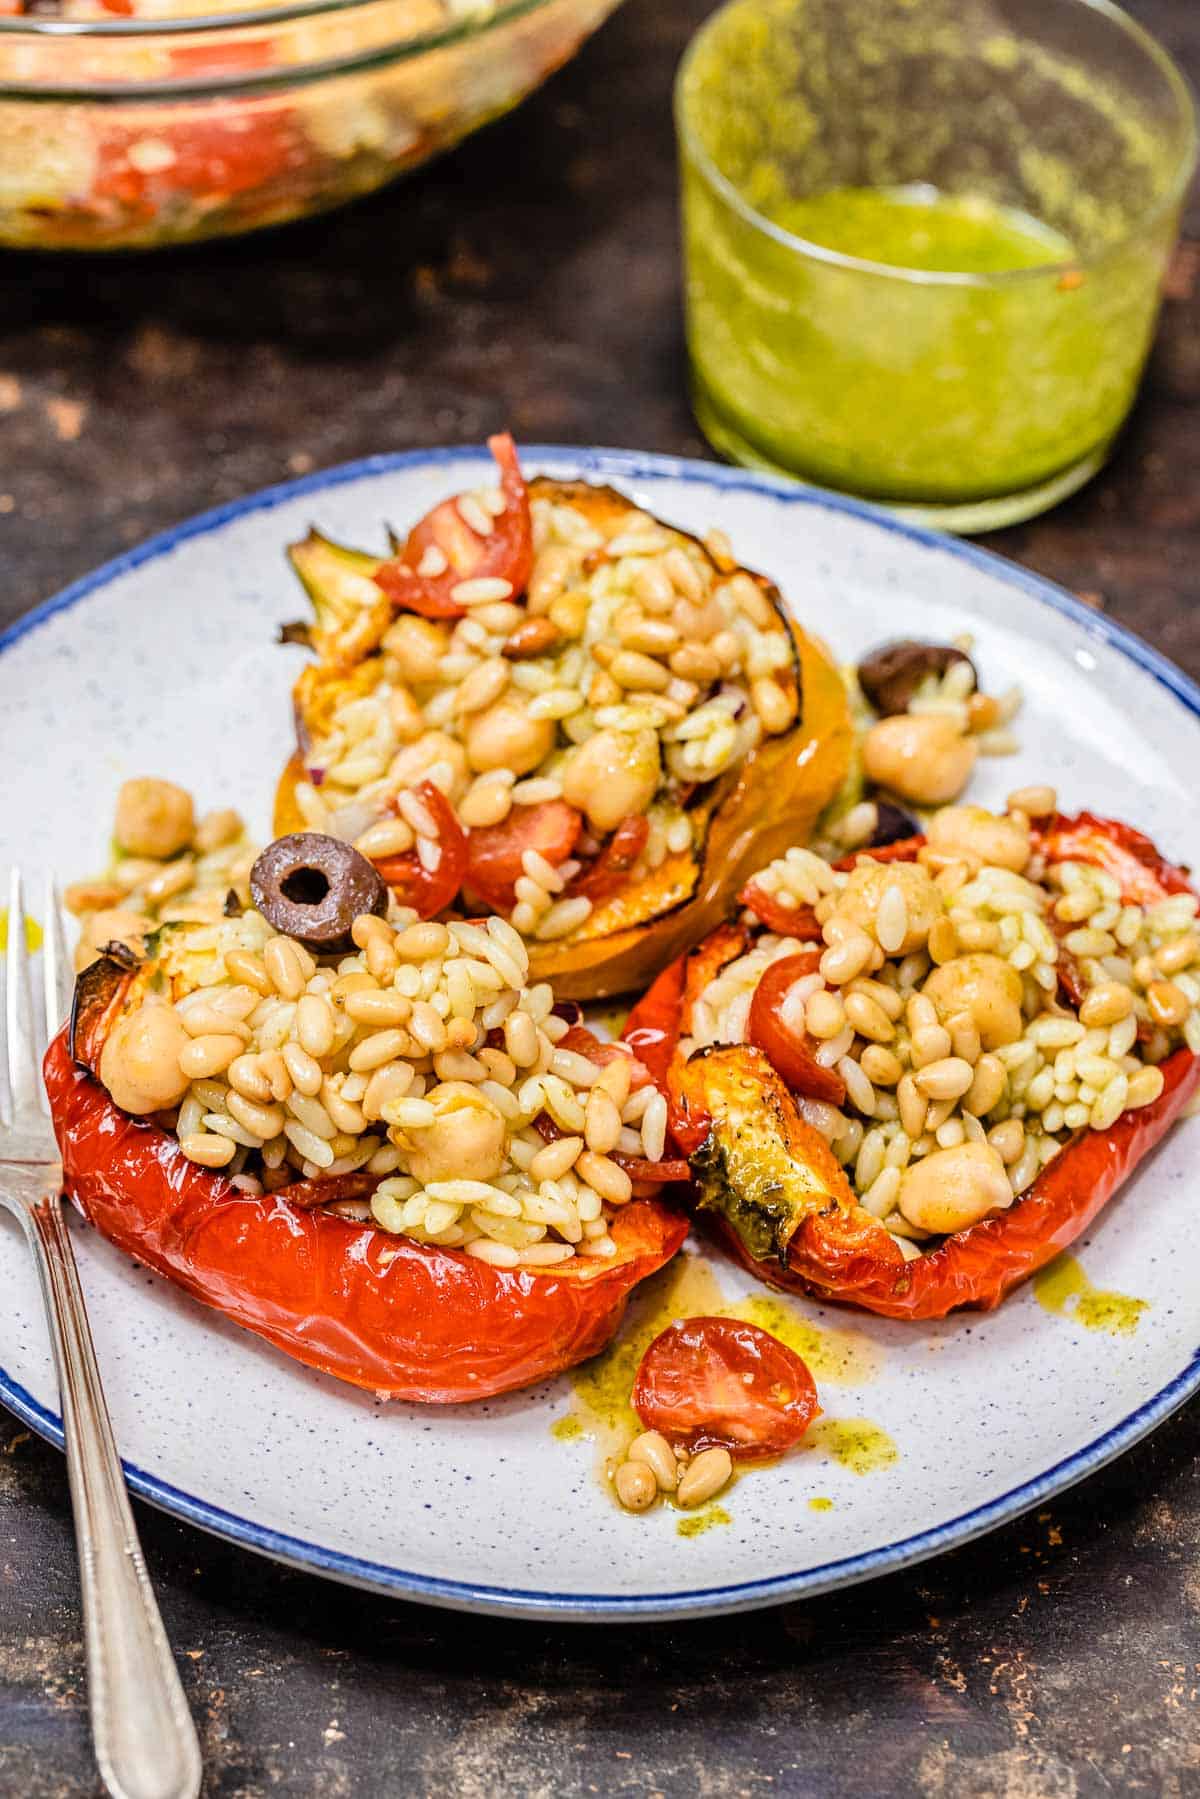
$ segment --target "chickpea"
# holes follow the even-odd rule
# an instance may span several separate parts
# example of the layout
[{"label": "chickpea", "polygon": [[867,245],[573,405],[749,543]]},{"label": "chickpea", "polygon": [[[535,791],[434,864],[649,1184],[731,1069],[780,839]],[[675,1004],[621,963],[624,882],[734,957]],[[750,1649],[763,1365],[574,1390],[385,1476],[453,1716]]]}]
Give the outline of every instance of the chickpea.
[{"label": "chickpea", "polygon": [[410,1143],[409,1166],[412,1176],[423,1183],[460,1178],[487,1181],[493,1179],[502,1169],[506,1147],[506,1124],[501,1114],[476,1088],[467,1082],[449,1081],[436,1086],[427,1096],[437,1115],[433,1123],[420,1127],[410,1127],[404,1132]]},{"label": "chickpea", "polygon": [[124,853],[162,860],[172,856],[190,844],[196,826],[192,798],[187,791],[169,782],[149,777],[140,777],[124,782],[118,793],[114,831],[116,843]]},{"label": "chickpea", "polygon": [[1022,874],[1028,863],[1031,852],[1028,826],[1009,817],[995,815],[979,805],[948,806],[935,813],[926,829],[929,847],[943,857],[960,858],[969,864],[973,872],[987,864]]},{"label": "chickpea", "polygon": [[898,1196],[898,1206],[904,1217],[919,1229],[939,1235],[966,1229],[997,1209],[1007,1208],[1012,1202],[1012,1190],[1000,1153],[988,1143],[966,1142],[954,1147],[935,1151],[905,1168]]},{"label": "chickpea", "polygon": [[453,774],[448,798],[454,801],[465,791],[470,779],[466,753],[461,743],[442,731],[428,731],[417,741],[400,750],[393,759],[389,769],[389,777],[406,789],[420,783],[430,768],[438,764],[448,764]]},{"label": "chickpea", "polygon": [[449,650],[450,637],[448,629],[443,625],[413,614],[405,614],[398,618],[385,635],[382,647],[395,659],[401,676],[407,682],[415,685],[436,683],[439,679],[441,662]]},{"label": "chickpea", "polygon": [[134,1115],[145,1115],[179,1104],[191,1083],[179,1066],[179,1056],[191,1041],[176,1010],[165,1001],[148,1000],[118,1021],[104,1043],[100,1060],[100,1079],[119,1108]]},{"label": "chickpea", "polygon": [[563,777],[563,794],[568,803],[584,811],[593,829],[603,834],[614,829],[624,817],[643,813],[655,795],[661,776],[658,736],[654,730],[647,728],[624,732],[613,729],[601,729],[577,748],[568,760]]},{"label": "chickpea", "polygon": [[472,769],[479,774],[496,769],[508,769],[518,776],[530,773],[550,754],[555,744],[556,725],[554,720],[531,718],[524,703],[514,695],[506,694],[486,709],[471,716],[465,726],[466,752]]},{"label": "chickpea", "polygon": [[1017,1040],[1022,1032],[1022,984],[1019,972],[1009,963],[996,955],[980,952],[954,958],[933,971],[924,984],[923,992],[936,1006],[941,1017],[948,1018],[958,1013],[966,1013],[976,1025],[984,1051],[993,1051]]},{"label": "chickpea", "polygon": [[856,865],[836,902],[833,917],[856,926],[872,935],[880,903],[888,887],[899,888],[904,901],[907,921],[903,937],[892,953],[904,957],[923,947],[933,926],[943,914],[943,900],[929,872],[920,864],[899,862],[886,864],[865,860]]},{"label": "chickpea", "polygon": [[881,719],[868,730],[863,743],[863,765],[868,778],[915,805],[931,806],[944,804],[957,798],[970,778],[978,753],[976,744],[962,734],[951,717],[936,714],[916,715],[901,714]]},{"label": "chickpea", "polygon": [[136,953],[141,955],[145,936],[151,922],[145,915],[127,907],[110,907],[95,911],[86,917],[75,953],[76,972],[80,971],[98,958],[104,948],[111,942],[123,943]]}]

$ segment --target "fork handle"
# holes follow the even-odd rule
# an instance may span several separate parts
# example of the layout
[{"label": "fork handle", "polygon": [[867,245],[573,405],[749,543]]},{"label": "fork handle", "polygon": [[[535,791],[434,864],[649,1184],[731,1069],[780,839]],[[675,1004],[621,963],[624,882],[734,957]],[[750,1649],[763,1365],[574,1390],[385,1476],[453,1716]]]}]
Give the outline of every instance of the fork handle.
[{"label": "fork handle", "polygon": [[30,1237],[47,1306],[59,1378],[66,1453],[80,1567],[90,1709],[97,1762],[107,1790],[116,1799],[196,1799],[202,1774],[199,1744],[142,1556],[104,1396],[68,1228],[57,1192],[29,1208]]}]

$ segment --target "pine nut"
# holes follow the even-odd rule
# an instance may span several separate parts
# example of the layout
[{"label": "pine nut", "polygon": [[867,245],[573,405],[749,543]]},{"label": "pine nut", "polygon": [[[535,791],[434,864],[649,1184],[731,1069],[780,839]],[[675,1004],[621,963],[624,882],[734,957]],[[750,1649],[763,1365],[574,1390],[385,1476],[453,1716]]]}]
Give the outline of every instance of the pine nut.
[{"label": "pine nut", "polygon": [[261,958],[248,951],[232,950],[225,953],[224,960],[227,972],[239,981],[249,985],[266,998],[274,992],[274,985]]},{"label": "pine nut", "polygon": [[460,684],[457,691],[456,710],[461,716],[484,710],[499,698],[508,685],[510,671],[508,662],[502,658],[496,658],[477,664]]},{"label": "pine nut", "polygon": [[1015,790],[1008,795],[1007,810],[1024,812],[1031,820],[1049,817],[1056,813],[1058,808],[1058,796],[1054,787],[1047,785],[1032,785]]},{"label": "pine nut", "polygon": [[1200,950],[1200,942],[1195,935],[1190,933],[1179,937],[1161,946],[1155,953],[1155,961],[1164,975],[1171,975],[1186,969],[1195,961]]},{"label": "pine nut", "polygon": [[660,1492],[672,1492],[677,1488],[679,1469],[674,1453],[665,1437],[657,1431],[647,1431],[638,1435],[630,1445],[627,1453],[629,1461],[642,1463],[650,1469]]},{"label": "pine nut", "polygon": [[532,1067],[538,1058],[538,1046],[536,1026],[530,1015],[519,1008],[510,1013],[504,1024],[505,1048],[518,1068]]},{"label": "pine nut", "polygon": [[779,734],[788,729],[794,720],[796,708],[794,694],[783,686],[773,677],[766,676],[753,680],[750,691],[752,705],[765,731],[769,734]]},{"label": "pine nut", "polygon": [[270,1101],[274,1096],[271,1082],[259,1056],[252,1054],[238,1054],[226,1069],[226,1077],[232,1089],[248,1098],[263,1103]]},{"label": "pine nut", "polygon": [[639,691],[662,691],[668,686],[670,677],[667,668],[656,659],[635,651],[621,650],[614,655],[608,671],[612,678],[623,688]]},{"label": "pine nut", "polygon": [[305,993],[298,1001],[295,1022],[295,1034],[302,1047],[315,1058],[327,1056],[333,1048],[335,1033],[335,1019],[332,1009],[322,995]]},{"label": "pine nut", "polygon": [[680,1505],[689,1508],[698,1506],[714,1496],[728,1483],[733,1471],[732,1459],[727,1449],[718,1446],[703,1450],[691,1460],[678,1482],[677,1500]]},{"label": "pine nut", "polygon": [[872,957],[874,946],[866,933],[855,928],[850,930],[837,942],[828,947],[821,956],[819,968],[824,979],[831,984],[840,985],[851,980],[864,971]]},{"label": "pine nut", "polygon": [[386,1029],[374,1033],[363,1039],[351,1050],[348,1059],[350,1070],[368,1072],[403,1055],[407,1038],[398,1029]]},{"label": "pine nut", "polygon": [[[406,1024],[414,1008],[413,1002],[395,990],[364,989],[347,995],[344,1001],[346,1015],[357,1022],[379,1026]],[[314,1049],[305,1041],[299,1029],[297,1033],[304,1046],[313,1054],[329,1053]],[[297,1014],[305,1004],[302,1000]]]},{"label": "pine nut", "polygon": [[1151,1016],[1155,1023],[1167,1027],[1182,1024],[1187,1017],[1191,1005],[1187,996],[1173,981],[1151,981],[1147,991],[1147,1002]]},{"label": "pine nut", "polygon": [[1007,1167],[1017,1162],[1025,1148],[1025,1130],[1021,1119],[1012,1118],[994,1127],[987,1134],[987,1140],[1000,1156]]},{"label": "pine nut", "polygon": [[981,1054],[981,1043],[980,1034],[972,1016],[965,1011],[953,1015],[947,1019],[946,1028],[950,1034],[953,1053],[965,1060],[975,1064]]},{"label": "pine nut", "polygon": [[615,1485],[618,1498],[624,1508],[633,1512],[643,1512],[653,1504],[658,1495],[658,1485],[653,1471],[643,1462],[630,1460],[620,1464],[615,1477]]},{"label": "pine nut", "polygon": [[428,921],[411,925],[396,935],[393,946],[398,957],[402,960],[420,962],[445,955],[451,944],[450,934],[444,925],[433,921]]},{"label": "pine nut", "polygon": [[559,1138],[547,1144],[535,1154],[529,1165],[528,1173],[536,1181],[557,1180],[571,1169],[584,1148],[584,1141],[581,1137],[572,1135]]},{"label": "pine nut", "polygon": [[235,1091],[229,1093],[226,1101],[230,1117],[266,1142],[279,1135],[284,1130],[285,1118],[281,1106],[262,1106]]},{"label": "pine nut", "polygon": [[805,1026],[812,1036],[821,1040],[830,1040],[837,1037],[845,1028],[846,1016],[844,1005],[838,994],[822,989],[810,995],[805,1008]]},{"label": "pine nut", "polygon": [[897,1085],[904,1073],[903,1065],[892,1051],[876,1043],[870,1043],[864,1049],[860,1058],[861,1067],[870,1081],[876,1086],[893,1087]]},{"label": "pine nut", "polygon": [[949,1032],[939,1024],[921,1026],[913,1030],[911,1040],[911,1051],[914,1068],[919,1069],[927,1065],[944,1059],[952,1054],[953,1045]]},{"label": "pine nut", "polygon": [[1160,1097],[1164,1086],[1164,1078],[1160,1069],[1152,1066],[1146,1066],[1129,1078],[1127,1105],[1132,1110],[1152,1103]]},{"label": "pine nut", "polygon": [[286,1068],[296,1089],[302,1094],[312,1096],[320,1091],[324,1076],[319,1064],[297,1043],[291,1042],[283,1044],[281,1053]]},{"label": "pine nut", "polygon": [[596,1154],[589,1150],[584,1150],[579,1156],[575,1164],[575,1173],[602,1198],[618,1206],[628,1202],[632,1195],[632,1181],[621,1167],[606,1156]]},{"label": "pine nut", "polygon": [[960,1057],[948,1056],[924,1065],[914,1078],[919,1090],[935,1101],[955,1100],[968,1091],[973,1082],[974,1072],[970,1064]]},{"label": "pine nut", "polygon": [[669,656],[670,671],[677,677],[706,686],[717,680],[721,673],[722,662],[710,646],[696,643],[684,643]]},{"label": "pine nut", "polygon": [[286,999],[297,1000],[304,991],[307,981],[315,970],[315,964],[306,970],[299,945],[286,936],[276,936],[268,942],[263,952],[264,966],[276,990]]},{"label": "pine nut", "polygon": [[860,991],[852,991],[845,997],[844,1004],[846,1016],[858,1034],[876,1043],[889,1043],[895,1037],[895,1026],[876,1001]]},{"label": "pine nut", "polygon": [[905,1074],[897,1087],[897,1100],[901,1123],[908,1137],[914,1140],[922,1134],[928,1109],[925,1097],[918,1089],[912,1074]]},{"label": "pine nut", "polygon": [[237,1145],[228,1138],[209,1132],[202,1131],[190,1134],[180,1140],[180,1148],[188,1159],[204,1167],[215,1169],[226,1166],[234,1157],[237,1152]]},{"label": "pine nut", "polygon": [[980,1056],[975,1065],[973,1079],[963,1101],[964,1110],[981,1118],[999,1103],[1007,1084],[1007,1072],[1002,1062],[994,1055],[988,1053]]},{"label": "pine nut", "polygon": [[360,1104],[365,1118],[369,1123],[382,1119],[384,1108],[390,1101],[402,1098],[411,1088],[414,1076],[410,1066],[402,1061],[379,1067],[371,1074]]},{"label": "pine nut", "polygon": [[588,1150],[605,1157],[616,1146],[622,1130],[620,1112],[608,1094],[598,1088],[593,1088],[588,1096],[585,1118],[585,1136]]},{"label": "pine nut", "polygon": [[191,1079],[206,1079],[224,1072],[236,1057],[240,1057],[246,1047],[242,1036],[213,1033],[195,1037],[180,1050],[178,1060],[180,1071]]},{"label": "pine nut", "polygon": [[627,1055],[616,1057],[603,1068],[596,1080],[594,1091],[601,1091],[608,1094],[618,1108],[624,1107],[629,1097],[632,1068],[632,1061]]},{"label": "pine nut", "polygon": [[484,776],[477,779],[458,805],[460,821],[469,828],[484,828],[502,822],[512,809],[511,782]]}]

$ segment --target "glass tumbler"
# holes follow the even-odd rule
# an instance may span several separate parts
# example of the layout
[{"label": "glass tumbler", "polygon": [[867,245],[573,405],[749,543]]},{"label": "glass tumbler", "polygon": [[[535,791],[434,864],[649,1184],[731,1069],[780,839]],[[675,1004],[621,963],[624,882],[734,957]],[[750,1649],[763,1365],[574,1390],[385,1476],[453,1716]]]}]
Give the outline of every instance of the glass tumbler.
[{"label": "glass tumbler", "polygon": [[[988,529],[1030,516],[1075,490],[1099,468],[1132,402],[1153,334],[1162,284],[1197,152],[1191,93],[1173,62],[1143,29],[1106,0],[729,0],[692,39],[676,81],[676,115],[681,167],[687,332],[695,414],[711,443],[729,458],[881,502],[910,517],[960,531]],[[798,203],[823,194],[835,213],[845,191],[936,197],[1026,220],[1047,243],[1024,267],[917,266],[826,246],[788,228]]]}]

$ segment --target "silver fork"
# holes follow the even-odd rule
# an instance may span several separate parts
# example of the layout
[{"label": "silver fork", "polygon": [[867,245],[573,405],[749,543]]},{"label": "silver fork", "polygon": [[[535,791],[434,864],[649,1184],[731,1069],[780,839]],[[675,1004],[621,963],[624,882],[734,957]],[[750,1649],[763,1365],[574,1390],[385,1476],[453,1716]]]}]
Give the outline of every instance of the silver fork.
[{"label": "silver fork", "polygon": [[20,874],[12,871],[6,956],[5,1039],[9,1112],[0,1122],[0,1201],[21,1224],[37,1265],[58,1373],[68,1471],[80,1568],[91,1721],[99,1773],[113,1799],[195,1799],[203,1770],[198,1741],[144,1563],[103,1392],[70,1238],[60,1200],[63,1178],[40,1073],[40,1051],[65,1018],[71,985],[54,882],[46,883],[42,955],[43,1037],[32,1008]]}]

